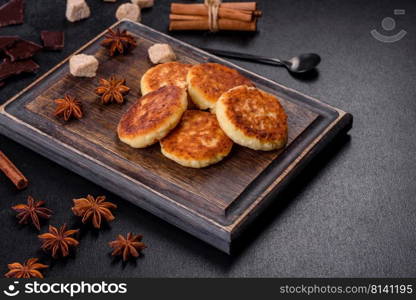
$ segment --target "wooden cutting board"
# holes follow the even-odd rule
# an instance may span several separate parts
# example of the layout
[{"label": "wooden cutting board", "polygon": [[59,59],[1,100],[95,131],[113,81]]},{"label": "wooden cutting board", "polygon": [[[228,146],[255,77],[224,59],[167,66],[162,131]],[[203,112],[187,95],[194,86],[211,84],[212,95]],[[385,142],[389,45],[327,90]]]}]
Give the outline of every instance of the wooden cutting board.
[{"label": "wooden cutting board", "polygon": [[[69,74],[68,59],[63,61],[20,93],[5,103],[0,109],[0,131],[10,137],[113,192],[142,207],[226,252],[230,252],[232,242],[247,224],[272,201],[278,201],[278,192],[284,184],[337,134],[348,130],[352,123],[352,115],[296,92],[193,47],[140,24],[122,20],[111,27],[126,29],[138,39],[138,47],[126,56],[109,57],[106,50],[99,45],[104,34],[98,36],[76,52],[94,54],[100,63],[96,78],[77,78]],[[140,96],[140,78],[152,65],[147,56],[147,49],[156,42],[165,42],[172,46],[180,61],[188,63],[217,62],[237,69],[262,89],[278,96],[288,115],[289,138],[287,146],[283,151],[259,152],[235,145],[230,155],[218,164],[202,169],[186,168],[162,156],[159,144],[143,149],[133,149],[117,139],[116,126],[122,115]],[[100,77],[108,78],[112,75],[125,78],[131,90],[124,105],[102,105],[94,91]],[[83,119],[65,123],[54,117],[55,100],[66,94],[71,95],[82,101],[85,114]]]}]

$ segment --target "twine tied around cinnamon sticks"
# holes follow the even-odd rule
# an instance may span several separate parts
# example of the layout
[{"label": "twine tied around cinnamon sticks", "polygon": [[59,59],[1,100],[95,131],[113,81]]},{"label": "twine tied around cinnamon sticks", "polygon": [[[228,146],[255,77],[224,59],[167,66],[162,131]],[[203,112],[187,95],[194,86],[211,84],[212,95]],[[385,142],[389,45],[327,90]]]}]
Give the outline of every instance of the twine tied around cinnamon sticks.
[{"label": "twine tied around cinnamon sticks", "polygon": [[209,30],[212,32],[217,32],[219,28],[218,27],[218,14],[220,5],[222,1],[220,0],[205,0],[204,2],[208,9],[208,20]]},{"label": "twine tied around cinnamon sticks", "polygon": [[222,2],[222,0],[204,0],[204,3],[182,4],[184,3],[171,3],[170,19],[169,30],[208,30],[214,32],[223,30],[244,31],[257,31],[257,19],[263,15],[261,11],[257,10],[257,2]]}]

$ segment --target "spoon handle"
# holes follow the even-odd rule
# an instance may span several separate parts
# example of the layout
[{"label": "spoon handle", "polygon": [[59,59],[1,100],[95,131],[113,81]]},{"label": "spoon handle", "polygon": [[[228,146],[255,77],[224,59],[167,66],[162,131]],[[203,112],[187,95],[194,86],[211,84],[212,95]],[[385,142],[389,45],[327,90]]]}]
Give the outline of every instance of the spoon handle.
[{"label": "spoon handle", "polygon": [[266,64],[270,64],[280,66],[284,64],[280,60],[276,58],[272,58],[244,53],[231,51],[208,48],[203,48],[205,47],[201,48],[201,49],[212,54],[225,57],[257,62],[263,63]]}]

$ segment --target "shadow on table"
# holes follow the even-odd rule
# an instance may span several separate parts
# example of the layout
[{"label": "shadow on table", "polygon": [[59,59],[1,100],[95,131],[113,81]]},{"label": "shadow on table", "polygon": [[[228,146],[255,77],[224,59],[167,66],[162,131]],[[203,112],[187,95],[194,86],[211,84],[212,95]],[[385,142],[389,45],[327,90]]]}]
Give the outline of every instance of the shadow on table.
[{"label": "shadow on table", "polygon": [[234,242],[232,255],[228,255],[185,232],[150,214],[143,211],[132,204],[125,202],[123,212],[126,218],[140,218],[140,225],[143,233],[147,234],[147,241],[152,242],[149,238],[160,241],[165,241],[166,246],[176,248],[175,252],[181,252],[185,256],[193,257],[192,260],[202,260],[209,264],[212,264],[222,272],[226,273],[244,255],[245,251],[251,247],[255,247],[256,242],[261,236],[267,227],[271,226],[288,207],[301,198],[299,196],[315,179],[320,170],[324,169],[341,151],[345,151],[350,141],[350,136],[345,134],[339,136],[310,162],[307,168],[300,173],[279,195],[280,200],[273,203],[249,226],[241,237]]},{"label": "shadow on table", "polygon": [[207,31],[173,31],[168,34],[173,37],[196,46],[197,47],[217,46],[226,47],[246,47],[253,43],[255,38],[258,36],[259,32],[251,32],[229,31],[221,31],[216,33],[212,33]]},{"label": "shadow on table", "polygon": [[319,76],[319,71],[318,69],[314,69],[305,73],[301,73],[297,74],[288,72],[290,73],[292,77],[300,81],[305,82],[314,82],[318,80]]},{"label": "shadow on table", "polygon": [[281,215],[282,212],[297,199],[300,194],[318,177],[319,172],[323,169],[342,151],[346,150],[349,144],[351,139],[350,135],[344,134],[337,137],[321,152],[309,163],[308,167],[301,171],[295,178],[279,195],[279,200],[272,203],[265,212],[250,225],[242,236],[235,241],[232,257],[236,257],[243,253],[246,248],[252,244],[260,233],[262,231]]},{"label": "shadow on table", "polygon": [[192,241],[192,246],[187,245],[187,250],[198,256],[206,257],[211,262],[224,271],[227,271],[244,253],[250,247],[255,246],[257,240],[265,230],[268,227],[291,205],[300,198],[298,197],[318,176],[319,171],[325,168],[341,151],[345,151],[349,144],[351,139],[349,135],[344,134],[339,136],[310,162],[308,166],[280,193],[279,198],[280,200],[273,203],[249,226],[241,237],[237,239],[233,245],[233,250],[232,255],[225,254],[203,243],[196,243]]}]

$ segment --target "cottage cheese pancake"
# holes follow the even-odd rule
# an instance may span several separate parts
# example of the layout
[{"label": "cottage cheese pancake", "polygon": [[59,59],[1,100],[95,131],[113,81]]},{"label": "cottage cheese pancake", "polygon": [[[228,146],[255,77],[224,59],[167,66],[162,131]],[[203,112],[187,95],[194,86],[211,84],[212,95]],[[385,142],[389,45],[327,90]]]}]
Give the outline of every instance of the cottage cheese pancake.
[{"label": "cottage cheese pancake", "polygon": [[216,102],[221,95],[223,93],[234,87],[241,85],[253,85],[250,80],[241,75],[238,71],[216,63],[203,63],[205,64],[194,65],[189,71],[187,77],[188,91],[194,103],[201,109],[211,109],[212,112]]},{"label": "cottage cheese pancake", "polygon": [[221,127],[228,136],[236,143],[255,150],[272,150],[281,148],[286,144],[288,132],[287,121],[287,116],[283,108],[275,96],[253,87],[243,86],[238,86],[222,94],[216,105],[216,116]]},{"label": "cottage cheese pancake", "polygon": [[179,122],[184,112],[187,108],[187,95],[185,89],[174,86],[166,86],[149,93],[137,100],[122,117],[118,125],[117,129],[120,140],[134,148],[142,148],[151,145],[166,136]]},{"label": "cottage cheese pancake", "polygon": [[141,91],[143,95],[156,90],[164,86],[170,85],[177,86],[182,88],[186,88],[186,78],[188,71],[193,65],[176,62],[169,62],[167,63],[163,63],[151,68],[142,76],[141,81]]},{"label": "cottage cheese pancake", "polygon": [[230,153],[233,144],[220,127],[216,118],[212,113],[195,110],[189,110],[184,113],[181,121],[175,129],[166,137],[160,141],[162,154],[180,164],[187,167],[200,168],[219,162]]}]

